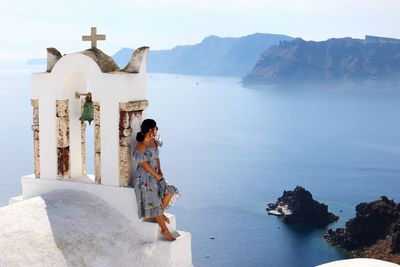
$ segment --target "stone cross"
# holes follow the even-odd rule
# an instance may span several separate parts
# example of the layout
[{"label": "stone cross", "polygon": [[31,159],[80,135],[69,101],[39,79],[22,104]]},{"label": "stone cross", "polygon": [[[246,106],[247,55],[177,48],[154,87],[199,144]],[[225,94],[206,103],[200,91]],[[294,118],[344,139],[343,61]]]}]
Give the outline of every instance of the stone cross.
[{"label": "stone cross", "polygon": [[97,41],[100,40],[106,40],[106,35],[100,35],[96,34],[97,30],[97,28],[95,27],[91,27],[91,35],[89,36],[82,36],[82,41],[91,41],[91,48],[96,48],[97,46]]}]

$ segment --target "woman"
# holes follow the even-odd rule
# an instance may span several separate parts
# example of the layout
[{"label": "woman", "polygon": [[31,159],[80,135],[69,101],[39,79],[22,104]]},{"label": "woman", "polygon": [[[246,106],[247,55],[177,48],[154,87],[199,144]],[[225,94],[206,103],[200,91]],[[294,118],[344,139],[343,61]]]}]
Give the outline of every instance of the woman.
[{"label": "woman", "polygon": [[178,190],[174,186],[167,184],[163,177],[160,165],[158,146],[158,143],[155,139],[158,129],[155,121],[151,119],[145,119],[141,125],[141,131],[137,133],[136,139],[138,142],[133,154],[133,158],[138,163],[137,171],[134,178],[134,187],[138,204],[139,217],[147,219],[155,219],[160,226],[162,235],[169,241],[174,241],[175,239],[171,234],[166,226],[169,221],[168,217],[164,215],[164,211],[168,206],[172,198],[176,198],[179,194]]}]

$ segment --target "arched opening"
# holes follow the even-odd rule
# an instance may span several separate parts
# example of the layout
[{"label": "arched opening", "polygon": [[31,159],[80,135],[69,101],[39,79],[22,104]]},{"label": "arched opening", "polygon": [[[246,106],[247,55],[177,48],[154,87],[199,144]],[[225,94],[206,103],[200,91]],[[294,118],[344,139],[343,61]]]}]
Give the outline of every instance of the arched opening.
[{"label": "arched opening", "polygon": [[[81,110],[79,119],[81,124],[81,151],[82,169],[82,173],[83,179],[89,182],[101,183],[100,158],[101,153],[100,142],[100,106],[99,102],[95,101],[91,98],[92,91],[90,83],[87,83],[85,93],[77,93],[77,98],[81,94],[86,97],[80,100],[81,104]],[[84,115],[87,111],[88,107],[90,111],[91,109],[92,116],[88,122]]]},{"label": "arched opening", "polygon": [[[85,132],[84,137],[82,134],[82,142],[86,143],[85,144],[85,149],[82,153],[82,161],[84,158],[84,162],[83,166],[84,170],[83,174],[87,176],[93,181],[95,180],[94,174],[95,172],[95,148],[94,144],[95,136],[95,130],[94,132],[95,124],[93,120],[89,125],[89,123],[85,121],[81,127],[85,128]],[[91,86],[89,81],[88,81],[86,86],[85,93],[90,92],[91,92]],[[83,109],[85,100],[83,97],[81,100],[81,105],[83,111]]]},{"label": "arched opening", "polygon": [[92,124],[89,125],[86,121],[85,124],[85,152],[85,175],[94,175],[94,170],[95,162],[94,164],[95,159],[94,146],[94,125]]},{"label": "arched opening", "polygon": [[[80,119],[82,115],[83,108],[86,101],[85,94],[89,92],[95,95],[95,91],[91,86],[89,79],[83,72],[77,71],[68,76],[64,85],[64,92],[65,100],[61,100],[68,106],[66,130],[62,129],[58,129],[57,131],[64,134],[68,140],[63,147],[57,149],[65,153],[59,157],[59,165],[66,156],[64,155],[68,152],[68,171],[58,176],[64,178],[68,177],[78,179],[85,182],[95,182],[100,183],[100,135],[99,102],[93,101],[93,108],[95,119],[89,124],[86,120],[83,124]],[[65,168],[66,163],[63,163],[63,171]]]}]

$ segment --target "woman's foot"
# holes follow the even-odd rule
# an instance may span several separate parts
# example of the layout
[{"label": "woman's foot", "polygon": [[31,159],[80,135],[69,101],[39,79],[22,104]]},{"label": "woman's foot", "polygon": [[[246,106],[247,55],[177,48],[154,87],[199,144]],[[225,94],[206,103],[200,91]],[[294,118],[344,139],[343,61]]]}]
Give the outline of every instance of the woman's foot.
[{"label": "woman's foot", "polygon": [[170,224],[170,221],[168,217],[164,214],[162,214],[162,217],[164,221],[168,224]]},{"label": "woman's foot", "polygon": [[168,241],[174,241],[177,239],[175,238],[171,235],[171,234],[168,229],[164,229],[166,230],[162,230],[161,233]]}]

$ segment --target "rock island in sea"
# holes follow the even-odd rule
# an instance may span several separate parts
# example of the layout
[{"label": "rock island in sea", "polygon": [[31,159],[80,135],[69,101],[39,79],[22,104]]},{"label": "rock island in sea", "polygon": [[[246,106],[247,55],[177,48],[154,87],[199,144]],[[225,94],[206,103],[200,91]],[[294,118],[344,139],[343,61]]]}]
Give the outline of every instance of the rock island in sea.
[{"label": "rock island in sea", "polygon": [[286,223],[298,223],[313,227],[323,227],[339,219],[339,217],[328,211],[328,206],[313,199],[312,194],[301,186],[297,186],[293,191],[284,191],[283,195],[274,203],[267,204],[267,208],[268,214],[279,216],[283,216],[283,221]]}]

